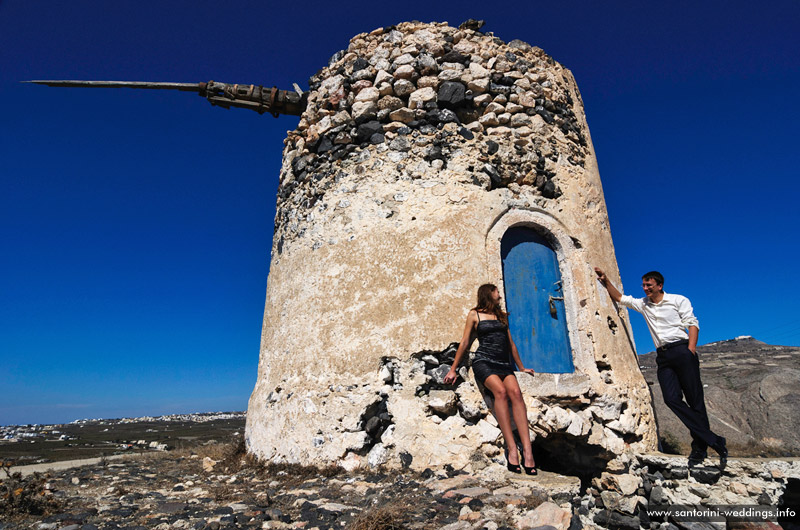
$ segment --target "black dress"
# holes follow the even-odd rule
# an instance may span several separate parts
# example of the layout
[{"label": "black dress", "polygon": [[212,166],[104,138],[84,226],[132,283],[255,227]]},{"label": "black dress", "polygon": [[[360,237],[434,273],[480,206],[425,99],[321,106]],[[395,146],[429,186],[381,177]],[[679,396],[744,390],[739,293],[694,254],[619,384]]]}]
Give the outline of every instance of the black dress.
[{"label": "black dress", "polygon": [[479,342],[479,346],[473,355],[472,368],[476,381],[483,384],[490,375],[497,375],[503,378],[514,373],[515,368],[511,360],[511,351],[508,336],[508,325],[498,320],[480,320],[480,314],[478,314],[477,335]]}]

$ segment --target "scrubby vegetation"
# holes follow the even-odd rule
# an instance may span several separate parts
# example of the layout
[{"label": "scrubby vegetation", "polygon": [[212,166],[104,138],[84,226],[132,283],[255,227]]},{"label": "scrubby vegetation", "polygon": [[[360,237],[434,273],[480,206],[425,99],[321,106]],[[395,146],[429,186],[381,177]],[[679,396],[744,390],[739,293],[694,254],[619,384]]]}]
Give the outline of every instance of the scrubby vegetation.
[{"label": "scrubby vegetation", "polygon": [[44,477],[39,474],[33,474],[23,478],[22,473],[10,473],[8,462],[4,461],[2,467],[4,476],[0,480],[0,516],[5,520],[11,520],[30,515],[45,515],[56,512],[62,508],[62,502],[55,498]]}]

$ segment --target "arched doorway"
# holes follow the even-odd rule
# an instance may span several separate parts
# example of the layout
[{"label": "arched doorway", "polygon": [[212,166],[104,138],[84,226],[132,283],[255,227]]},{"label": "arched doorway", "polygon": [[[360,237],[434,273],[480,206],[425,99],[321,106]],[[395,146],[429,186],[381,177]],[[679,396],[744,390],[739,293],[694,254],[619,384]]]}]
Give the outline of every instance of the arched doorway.
[{"label": "arched doorway", "polygon": [[516,226],[508,229],[501,239],[501,253],[506,306],[510,314],[509,323],[512,336],[525,366],[544,373],[570,373],[574,372],[565,311],[561,275],[556,254],[549,242],[539,233],[528,227]]}]

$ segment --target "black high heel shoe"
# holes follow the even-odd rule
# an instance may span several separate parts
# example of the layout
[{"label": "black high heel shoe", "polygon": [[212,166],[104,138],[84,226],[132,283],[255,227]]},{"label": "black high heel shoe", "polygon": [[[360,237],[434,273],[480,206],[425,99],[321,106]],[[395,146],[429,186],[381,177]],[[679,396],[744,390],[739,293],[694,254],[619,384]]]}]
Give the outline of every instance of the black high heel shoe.
[{"label": "black high heel shoe", "polygon": [[524,455],[522,451],[520,451],[520,459],[521,467],[524,469],[526,474],[529,475],[533,476],[538,474],[535,463],[534,465],[529,467],[524,465]]},{"label": "black high heel shoe", "polygon": [[528,467],[523,464],[522,467],[524,469],[526,474],[529,475],[533,476],[538,474],[538,472],[536,468],[536,465]]},{"label": "black high heel shoe", "polygon": [[520,464],[511,464],[508,459],[509,453],[507,447],[504,452],[507,465],[507,469],[513,473],[517,474],[521,474],[521,468]]}]

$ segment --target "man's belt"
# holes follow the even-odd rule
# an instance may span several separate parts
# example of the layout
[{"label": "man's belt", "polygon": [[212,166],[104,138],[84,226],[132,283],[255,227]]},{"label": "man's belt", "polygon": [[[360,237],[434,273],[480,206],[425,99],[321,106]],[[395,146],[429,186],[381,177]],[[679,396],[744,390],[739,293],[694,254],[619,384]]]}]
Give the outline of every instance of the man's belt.
[{"label": "man's belt", "polygon": [[684,340],[679,340],[674,342],[668,343],[662,346],[657,348],[657,353],[661,353],[666,351],[676,346],[683,345],[687,345],[689,341],[687,340],[689,339],[682,339]]}]

